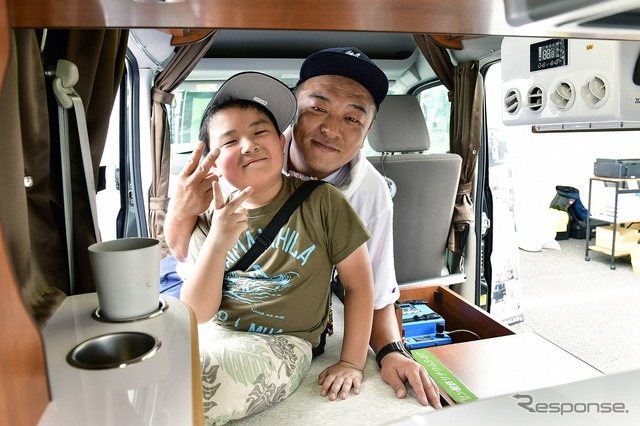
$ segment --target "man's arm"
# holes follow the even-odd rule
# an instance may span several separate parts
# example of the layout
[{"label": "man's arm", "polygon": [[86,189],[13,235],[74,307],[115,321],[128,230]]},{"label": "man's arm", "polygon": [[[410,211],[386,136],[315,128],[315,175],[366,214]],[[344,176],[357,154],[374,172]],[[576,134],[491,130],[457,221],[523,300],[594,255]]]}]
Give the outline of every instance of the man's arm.
[{"label": "man's arm", "polygon": [[[401,341],[401,334],[393,303],[392,296],[398,294],[398,288],[395,279],[393,248],[393,204],[387,187],[383,180],[379,179],[377,185],[372,184],[368,187],[374,192],[366,197],[366,202],[358,202],[358,212],[367,216],[370,211],[378,212],[374,220],[368,221],[367,226],[372,236],[367,243],[370,253],[371,259],[376,259],[372,268],[374,276],[377,306],[374,312],[373,324],[370,345],[376,354],[385,346],[393,342]],[[424,405],[431,405],[436,408],[441,407],[438,388],[433,380],[419,363],[406,357],[401,352],[391,352],[382,359],[381,366],[381,375],[384,381],[392,387],[399,398],[404,398],[408,393],[404,382],[408,381],[420,403]],[[370,172],[373,176],[380,174],[371,167]]]},{"label": "man's arm", "polygon": [[[384,381],[393,388],[398,398],[403,398],[408,394],[404,383],[408,381],[415,393],[417,398],[422,405],[430,405],[436,408],[441,408],[439,393],[436,383],[428,374],[423,366],[399,352],[391,352],[381,360],[381,375]],[[372,332],[370,344],[376,354],[387,344],[402,340],[393,303],[382,308],[374,311]]]},{"label": "man's arm", "polygon": [[200,161],[205,144],[200,141],[178,176],[176,192],[171,198],[164,224],[164,230],[165,240],[173,256],[179,261],[186,261],[190,237],[197,221],[197,216],[208,208],[212,200],[212,181],[217,180],[217,176],[210,172],[210,168],[219,154],[219,150],[215,149]]}]

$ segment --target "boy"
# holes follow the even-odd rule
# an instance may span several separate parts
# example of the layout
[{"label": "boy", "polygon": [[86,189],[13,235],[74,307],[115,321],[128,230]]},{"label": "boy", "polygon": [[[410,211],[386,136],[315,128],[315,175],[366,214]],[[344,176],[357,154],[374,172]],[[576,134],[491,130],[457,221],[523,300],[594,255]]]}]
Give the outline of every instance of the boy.
[{"label": "boy", "polygon": [[371,329],[373,306],[373,280],[366,244],[370,235],[355,212],[339,190],[328,184],[321,185],[298,207],[271,246],[245,271],[227,272],[249,247],[281,206],[303,181],[282,175],[284,137],[281,133],[293,119],[296,109],[295,97],[284,84],[264,74],[251,72],[234,75],[221,88],[205,110],[201,126],[202,139],[217,156],[213,168],[218,178],[237,190],[229,200],[224,199],[219,180],[213,182],[213,200],[210,209],[200,216],[191,239],[189,255],[195,263],[181,291],[181,299],[192,308],[198,321],[203,361],[203,387],[207,420],[219,422],[252,414],[282,399],[295,389],[308,369],[312,346],[317,346],[328,321],[330,294],[329,282],[334,264],[345,287],[345,334],[340,361],[320,373],[321,394],[331,399],[346,398],[349,392],[359,393]]}]

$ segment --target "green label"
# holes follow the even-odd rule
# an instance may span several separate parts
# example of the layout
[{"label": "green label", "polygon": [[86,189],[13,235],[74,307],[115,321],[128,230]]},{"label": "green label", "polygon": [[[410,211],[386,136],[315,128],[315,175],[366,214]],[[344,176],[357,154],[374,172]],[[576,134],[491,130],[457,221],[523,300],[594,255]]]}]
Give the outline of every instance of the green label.
[{"label": "green label", "polygon": [[457,403],[463,403],[479,399],[450,371],[430,352],[426,349],[417,349],[411,351],[416,361],[423,365],[429,374],[448,395]]}]

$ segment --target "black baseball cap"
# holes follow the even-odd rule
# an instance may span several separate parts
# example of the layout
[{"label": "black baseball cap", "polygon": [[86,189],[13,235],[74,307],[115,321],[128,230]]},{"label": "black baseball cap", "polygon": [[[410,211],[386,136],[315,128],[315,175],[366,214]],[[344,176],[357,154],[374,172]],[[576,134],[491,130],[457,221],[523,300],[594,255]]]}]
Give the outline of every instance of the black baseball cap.
[{"label": "black baseball cap", "polygon": [[357,48],[353,47],[336,47],[322,50],[311,55],[303,62],[300,71],[300,78],[298,85],[310,78],[323,75],[337,75],[353,79],[367,89],[372,96],[376,106],[379,106],[387,95],[388,87],[388,80],[385,74],[370,58]]},{"label": "black baseball cap", "polygon": [[287,128],[294,118],[296,111],[296,101],[293,92],[283,83],[277,79],[266,74],[255,72],[243,72],[234,75],[224,82],[211,102],[214,104],[232,99],[247,100],[260,104],[270,111],[276,120],[280,132]]}]

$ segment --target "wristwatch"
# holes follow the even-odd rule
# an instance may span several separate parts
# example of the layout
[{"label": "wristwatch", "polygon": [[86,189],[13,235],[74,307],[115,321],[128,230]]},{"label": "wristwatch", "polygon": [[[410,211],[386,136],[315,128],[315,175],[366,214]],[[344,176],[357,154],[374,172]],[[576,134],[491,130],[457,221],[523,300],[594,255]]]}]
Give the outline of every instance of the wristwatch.
[{"label": "wristwatch", "polygon": [[412,355],[403,342],[397,341],[388,344],[382,347],[378,352],[376,356],[376,362],[381,369],[381,362],[384,357],[389,354],[393,352],[400,352],[406,357],[410,359],[414,359]]}]

